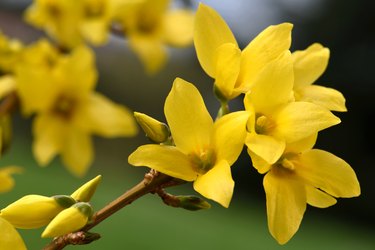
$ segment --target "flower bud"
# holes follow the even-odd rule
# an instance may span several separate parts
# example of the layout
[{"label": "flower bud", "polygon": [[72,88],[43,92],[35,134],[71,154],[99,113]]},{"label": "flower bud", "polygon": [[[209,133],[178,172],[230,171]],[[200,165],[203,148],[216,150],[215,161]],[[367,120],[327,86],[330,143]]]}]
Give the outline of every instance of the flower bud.
[{"label": "flower bud", "polygon": [[170,135],[170,131],[167,125],[147,115],[142,113],[134,112],[134,117],[135,115],[136,120],[143,130],[148,138],[157,143],[161,143],[166,141],[169,137]]},{"label": "flower bud", "polygon": [[72,206],[60,212],[48,225],[45,229],[42,234],[42,238],[50,238],[59,236],[74,232],[84,227],[92,216],[93,212],[92,208],[90,204],[85,202],[78,202]]},{"label": "flower bud", "polygon": [[177,196],[177,197],[180,202],[179,207],[192,211],[195,211],[203,209],[209,209],[211,206],[208,202],[204,200],[199,197],[195,196]]},{"label": "flower bud", "polygon": [[[67,198],[59,198],[49,197],[38,195],[27,195],[16,201],[0,211],[0,216],[10,222],[14,227],[23,229],[27,229],[38,228],[42,226],[47,225],[55,216],[65,208],[62,204],[64,203],[67,204]],[[70,204],[74,203],[73,198]],[[62,202],[63,199],[66,202]]]},{"label": "flower bud", "polygon": [[91,198],[95,192],[97,187],[101,181],[102,178],[101,175],[98,175],[98,176],[91,180],[87,182],[75,191],[71,196],[71,197],[77,201],[84,202],[86,202],[90,201]]}]

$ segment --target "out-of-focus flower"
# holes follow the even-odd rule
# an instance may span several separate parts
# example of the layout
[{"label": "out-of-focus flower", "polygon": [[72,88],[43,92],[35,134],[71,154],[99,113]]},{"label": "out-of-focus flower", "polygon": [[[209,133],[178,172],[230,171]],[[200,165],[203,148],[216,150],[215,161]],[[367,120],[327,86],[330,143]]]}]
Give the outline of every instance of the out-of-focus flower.
[{"label": "out-of-focus flower", "polygon": [[8,249],[17,250],[26,250],[26,247],[23,241],[23,240],[17,231],[13,226],[13,225],[0,216],[0,233],[1,237],[0,244],[0,249],[4,250]]},{"label": "out-of-focus flower", "polygon": [[15,166],[7,166],[9,167],[4,167],[0,168],[0,193],[8,192],[9,191],[14,187],[15,183],[13,177],[12,179],[12,174],[15,174],[22,173],[23,169],[19,167]]},{"label": "out-of-focus flower", "polygon": [[28,229],[37,228],[47,225],[56,215],[64,209],[71,206],[75,201],[71,198],[67,196],[63,196],[49,197],[38,195],[27,195],[9,205],[5,208],[0,211],[0,217],[4,218],[16,228]]},{"label": "out-of-focus flower", "polygon": [[333,111],[347,111],[345,104],[345,99],[341,92],[334,89],[312,84],[324,73],[328,64],[329,54],[330,54],[329,49],[324,47],[320,44],[314,43],[305,50],[301,51],[296,51],[292,53],[292,57],[294,66],[294,92],[296,101],[305,101],[314,103]]},{"label": "out-of-focus flower", "polygon": [[278,57],[290,48],[291,41],[291,34],[292,24],[285,23],[274,26],[270,26],[263,31],[241,51],[237,44],[236,40],[229,27],[217,12],[213,9],[203,4],[200,4],[196,15],[194,29],[194,43],[198,59],[202,67],[207,74],[215,79],[216,94],[220,99],[229,100],[249,91],[259,74],[267,64]]},{"label": "out-of-focus flower", "polygon": [[111,19],[116,8],[116,3],[118,0],[57,0],[34,0],[33,4],[27,9],[25,16],[26,20],[31,24],[46,31],[51,37],[55,38],[60,46],[70,49],[81,44],[84,40],[86,40],[95,45],[102,45],[108,40],[108,33],[111,23]]},{"label": "out-of-focus flower", "polygon": [[147,72],[154,73],[161,69],[166,62],[167,56],[166,45],[177,47],[184,47],[190,45],[193,39],[193,21],[194,15],[192,11],[187,9],[169,10],[170,0],[142,0],[134,3],[130,5],[126,5],[121,11],[117,11],[116,19],[121,26],[126,38],[128,38],[130,46],[139,57],[145,66]]},{"label": "out-of-focus flower", "polygon": [[[63,55],[59,54],[55,57],[54,49],[43,49],[49,47],[42,44],[39,54],[37,52],[39,47],[37,44],[32,50],[28,51],[30,60],[23,60],[16,70],[16,86],[23,110],[26,114],[37,113],[33,125],[33,132],[35,139],[33,143],[33,152],[39,164],[47,165],[57,154],[61,154],[64,163],[72,173],[78,176],[84,175],[93,159],[93,154],[91,134],[108,137],[125,136],[132,136],[136,134],[137,130],[132,113],[125,107],[114,103],[102,95],[93,91],[96,84],[97,74],[94,65],[94,57],[92,51],[87,47],[78,47],[70,54]],[[31,56],[35,53],[35,58]]]},{"label": "out-of-focus flower", "polygon": [[348,163],[336,156],[328,152],[321,150],[312,148],[316,140],[316,134],[300,141],[287,145],[285,151],[279,159],[273,164],[269,164],[255,155],[252,155],[253,165],[260,173],[266,173],[263,182],[266,195],[267,205],[268,226],[273,237],[281,244],[285,244],[295,234],[299,227],[303,217],[307,204],[321,208],[325,208],[336,203],[336,198],[342,197],[347,198],[354,197],[360,195],[360,187],[355,173]]},{"label": "out-of-focus flower", "polygon": [[230,166],[236,161],[243,147],[246,134],[246,123],[249,116],[247,112],[243,111],[236,112],[226,115],[214,122],[213,121],[205,106],[202,98],[198,90],[191,84],[181,79],[177,78],[174,83],[171,91],[166,100],[164,110],[173,139],[176,146],[156,145],[153,144],[141,146],[129,156],[129,163],[135,166],[147,166],[166,174],[187,181],[194,181],[194,189],[202,195],[219,203],[225,207],[228,207],[233,193],[234,183],[232,179]]},{"label": "out-of-focus flower", "polygon": [[271,62],[267,64],[258,76],[254,81],[251,91],[247,93],[244,100],[245,108],[251,115],[247,126],[248,132],[246,143],[248,150],[262,158],[270,164],[275,163],[280,157],[284,151],[286,143],[291,143],[302,139],[340,122],[339,118],[333,115],[330,111],[325,108],[315,104],[307,102],[295,102],[293,96],[293,64],[290,53],[288,50]]},{"label": "out-of-focus flower", "polygon": [[8,73],[12,72],[14,68],[20,57],[22,50],[23,46],[21,42],[17,40],[7,38],[0,30],[0,75],[3,73]]},{"label": "out-of-focus flower", "polygon": [[90,204],[85,202],[79,202],[60,212],[48,225],[42,234],[42,238],[50,238],[59,236],[76,231],[84,227],[92,216],[93,212],[92,208]]}]

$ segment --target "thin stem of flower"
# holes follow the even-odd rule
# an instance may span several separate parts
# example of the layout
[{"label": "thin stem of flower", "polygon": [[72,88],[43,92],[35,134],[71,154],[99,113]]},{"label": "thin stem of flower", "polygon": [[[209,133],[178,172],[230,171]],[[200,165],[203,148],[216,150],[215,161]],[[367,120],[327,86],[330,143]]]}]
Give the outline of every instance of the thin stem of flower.
[{"label": "thin stem of flower", "polygon": [[72,237],[78,238],[76,237],[76,233],[77,234],[87,233],[91,229],[110,216],[124,207],[130,204],[139,198],[148,193],[153,193],[157,190],[167,187],[179,185],[185,182],[173,178],[164,174],[159,173],[153,170],[152,170],[147,174],[146,174],[144,179],[139,183],[119,197],[111,202],[103,208],[96,213],[93,217],[93,221],[87,225],[78,232],[72,233],[62,236],[56,238],[45,247],[44,250],[61,250],[66,246],[73,243],[77,245],[86,244],[92,242],[82,241],[72,241]]},{"label": "thin stem of flower", "polygon": [[231,111],[229,109],[228,102],[226,101],[221,101],[220,104],[221,102],[221,106],[216,117],[216,119],[218,119],[227,114]]}]

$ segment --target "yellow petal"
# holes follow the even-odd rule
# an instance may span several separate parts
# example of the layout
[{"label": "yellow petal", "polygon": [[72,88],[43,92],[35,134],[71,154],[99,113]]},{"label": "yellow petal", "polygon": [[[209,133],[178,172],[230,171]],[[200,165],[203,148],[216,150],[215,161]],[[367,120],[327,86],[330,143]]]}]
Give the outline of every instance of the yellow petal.
[{"label": "yellow petal", "polygon": [[14,186],[15,182],[11,175],[15,173],[22,173],[23,169],[19,167],[15,166],[10,166],[6,167],[0,168],[0,193],[7,192],[11,190]]},{"label": "yellow petal", "polygon": [[242,53],[241,70],[238,81],[243,85],[247,85],[249,89],[252,86],[253,82],[259,73],[267,64],[275,59],[289,49],[291,42],[291,32],[293,25],[289,23],[283,23],[278,25],[270,26],[263,31],[253,40],[247,46]]},{"label": "yellow petal", "polygon": [[170,45],[178,47],[182,47],[190,45],[193,41],[194,12],[188,10],[173,10],[169,12],[164,16],[164,34],[166,43],[170,44]]},{"label": "yellow petal", "polygon": [[300,153],[305,152],[312,149],[315,144],[317,139],[318,133],[317,133],[312,134],[312,135],[302,139],[286,145],[286,147],[285,152],[289,152]]},{"label": "yellow petal", "polygon": [[296,170],[298,175],[303,178],[316,188],[318,188],[335,197],[352,197],[360,195],[360,187],[355,173],[348,163],[336,156],[323,150],[314,149],[301,155],[300,160],[300,165]]},{"label": "yellow petal", "polygon": [[241,93],[236,93],[232,95],[234,88],[240,69],[241,52],[237,45],[230,43],[225,43],[217,48],[215,55],[215,59],[216,64],[215,71],[215,84],[218,89],[223,96],[228,100],[234,98]]},{"label": "yellow petal", "polygon": [[224,116],[215,122],[214,127],[214,142],[216,154],[216,161],[226,160],[230,166],[236,161],[242,150],[245,141],[246,133],[246,124],[249,117],[248,112],[242,111],[234,112]]},{"label": "yellow petal", "polygon": [[203,152],[210,143],[213,130],[213,122],[211,117],[205,106],[203,99],[196,87],[190,83],[178,78],[175,79],[172,89],[166,99],[164,110],[175,144],[181,151],[187,154],[194,152]]},{"label": "yellow petal", "polygon": [[137,134],[137,127],[131,111],[124,106],[116,104],[104,96],[96,92],[91,94],[87,101],[82,103],[75,112],[74,121],[82,130],[89,131],[98,135],[106,137],[133,136]]},{"label": "yellow petal", "polygon": [[234,182],[232,178],[231,173],[230,165],[224,160],[222,160],[215,165],[212,169],[205,174],[198,177],[194,184],[194,189],[198,192],[205,197],[213,200],[219,203],[223,206],[227,208],[228,207],[232,197],[234,186]]},{"label": "yellow petal", "polygon": [[33,151],[34,155],[39,165],[46,166],[57,154],[61,152],[66,136],[66,132],[67,128],[63,120],[62,120],[57,117],[46,114],[41,114],[36,117],[33,124],[33,136],[34,134]]},{"label": "yellow petal", "polygon": [[64,164],[68,169],[71,173],[79,177],[81,177],[85,175],[89,167],[92,162],[94,157],[93,152],[91,136],[86,132],[84,132],[74,127],[70,127],[68,132],[67,132],[65,140],[64,145],[61,152],[62,159]]},{"label": "yellow petal", "polygon": [[295,90],[296,101],[302,101],[311,102],[326,108],[329,110],[343,112],[347,111],[345,104],[345,99],[342,93],[332,88],[329,88],[317,85],[308,86]]},{"label": "yellow petal", "polygon": [[16,90],[16,83],[15,78],[9,75],[5,75],[0,77],[0,99],[1,99],[13,91]]},{"label": "yellow petal", "polygon": [[102,19],[98,18],[93,20],[88,20],[85,22],[81,24],[80,28],[83,36],[90,42],[95,45],[102,45],[107,42],[108,38],[108,30],[109,22],[107,22],[103,17]]},{"label": "yellow petal", "polygon": [[254,153],[248,148],[247,151],[250,157],[251,157],[252,165],[260,174],[263,174],[267,172],[271,169],[272,165],[266,162],[265,160]]},{"label": "yellow petal", "polygon": [[131,165],[138,166],[145,166],[149,167],[166,174],[186,181],[191,181],[196,180],[197,174],[194,170],[192,165],[188,157],[179,151],[176,147],[156,145],[151,144],[149,145],[144,145],[140,147],[129,156],[128,161]]},{"label": "yellow petal", "polygon": [[293,102],[288,104],[284,107],[278,111],[274,118],[276,125],[274,130],[273,135],[279,138],[284,138],[288,144],[312,135],[322,130],[337,124],[340,123],[340,119],[332,114],[331,112],[324,108],[314,104],[306,102]]},{"label": "yellow petal", "polygon": [[285,142],[282,140],[266,135],[262,135],[254,133],[248,133],[246,140],[246,145],[248,148],[250,150],[255,154],[265,160],[267,163],[272,164],[274,163],[280,158],[284,151],[285,147]]},{"label": "yellow petal", "polygon": [[226,23],[222,18],[215,10],[208,6],[200,3],[196,14],[194,26],[194,43],[198,59],[202,67],[207,74],[212,77],[215,78],[216,67],[215,56],[217,48],[222,45],[226,43],[231,43],[237,45],[236,40],[230,29]]},{"label": "yellow petal", "polygon": [[336,199],[324,192],[312,186],[308,185],[306,185],[306,192],[307,202],[309,205],[314,206],[320,208],[326,208],[333,205],[337,203]]},{"label": "yellow petal", "polygon": [[26,247],[20,235],[19,234],[11,224],[0,216],[0,233],[1,237],[0,244],[0,249],[4,250],[8,249],[17,250],[26,250]]},{"label": "yellow petal", "polygon": [[257,113],[261,113],[266,114],[274,110],[276,106],[287,103],[291,99],[293,86],[293,67],[291,59],[290,52],[288,51],[281,54],[278,58],[271,62],[260,72],[255,80],[251,90],[247,98],[250,98],[250,102],[252,102]]},{"label": "yellow petal", "polygon": [[311,84],[317,80],[321,76],[325,70],[328,64],[329,55],[330,53],[328,48],[324,48],[321,44],[316,43],[309,46],[305,51],[295,51],[292,56],[294,63],[295,84],[295,88],[303,87]]},{"label": "yellow petal", "polygon": [[129,44],[134,51],[138,56],[144,65],[148,74],[153,74],[160,70],[165,64],[167,59],[167,53],[162,43],[157,38],[145,36],[133,36],[129,38]]},{"label": "yellow petal", "polygon": [[266,194],[267,209],[268,225],[271,235],[277,240],[279,244],[284,244],[290,240],[293,235],[297,232],[303,217],[306,207],[306,195],[304,185],[300,182],[288,176],[288,172],[281,171],[277,171],[277,169],[272,169],[264,178],[263,183]]}]

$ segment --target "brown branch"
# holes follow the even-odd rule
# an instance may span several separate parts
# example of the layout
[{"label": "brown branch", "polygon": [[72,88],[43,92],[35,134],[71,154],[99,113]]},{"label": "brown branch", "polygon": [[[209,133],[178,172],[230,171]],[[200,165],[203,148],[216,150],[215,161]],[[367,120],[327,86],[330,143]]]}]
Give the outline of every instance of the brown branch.
[{"label": "brown branch", "polygon": [[8,114],[12,112],[18,105],[19,101],[16,92],[12,92],[9,94],[1,101],[0,106],[0,116]]},{"label": "brown branch", "polygon": [[93,217],[93,222],[87,225],[78,232],[71,233],[66,235],[62,236],[56,238],[45,247],[44,250],[61,250],[66,246],[70,244],[77,245],[87,244],[99,238],[99,237],[92,240],[85,238],[79,238],[79,235],[86,234],[92,234],[87,232],[88,231],[110,216],[124,207],[130,204],[139,198],[148,193],[153,193],[157,190],[163,187],[168,187],[178,185],[184,183],[183,181],[177,180],[172,177],[159,173],[153,170],[146,174],[144,179],[139,183],[135,186],[113,201],[97,212]]}]

